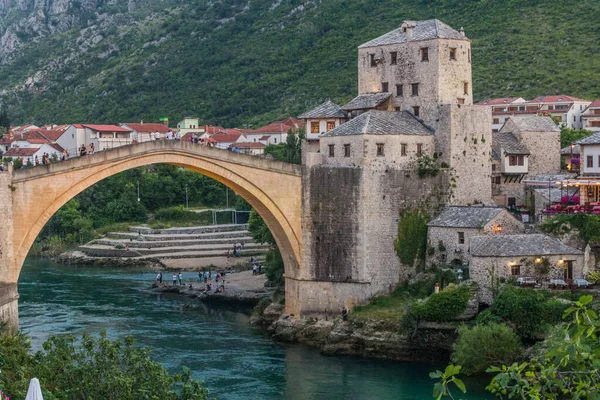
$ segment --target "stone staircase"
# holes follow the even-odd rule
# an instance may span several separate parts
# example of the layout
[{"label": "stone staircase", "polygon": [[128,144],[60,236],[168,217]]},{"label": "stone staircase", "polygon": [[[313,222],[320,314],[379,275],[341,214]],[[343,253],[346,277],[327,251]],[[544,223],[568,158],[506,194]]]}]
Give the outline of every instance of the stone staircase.
[{"label": "stone staircase", "polygon": [[132,227],[130,232],[111,232],[101,239],[97,239],[79,247],[80,251],[90,257],[124,257],[140,259],[161,259],[223,257],[227,255],[228,250],[232,254],[235,243],[244,243],[244,249],[240,251],[243,257],[260,256],[266,253],[269,249],[269,245],[254,242],[249,234],[247,224],[241,225],[221,225],[160,229],[153,229],[146,227]]}]

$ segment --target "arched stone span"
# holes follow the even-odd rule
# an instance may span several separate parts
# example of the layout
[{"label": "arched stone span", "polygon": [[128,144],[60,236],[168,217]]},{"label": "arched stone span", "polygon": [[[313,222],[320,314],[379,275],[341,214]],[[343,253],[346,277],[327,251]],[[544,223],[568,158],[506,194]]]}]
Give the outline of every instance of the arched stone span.
[{"label": "arched stone span", "polygon": [[0,265],[0,276],[3,283],[16,283],[24,260],[31,246],[44,225],[59,208],[80,192],[107,177],[132,168],[157,163],[167,163],[187,168],[217,180],[243,196],[260,214],[273,234],[284,258],[286,276],[295,276],[302,260],[301,209],[301,170],[299,166],[239,154],[178,141],[158,141],[122,147],[37,168],[14,171],[12,179],[12,249],[8,249],[9,265]]}]

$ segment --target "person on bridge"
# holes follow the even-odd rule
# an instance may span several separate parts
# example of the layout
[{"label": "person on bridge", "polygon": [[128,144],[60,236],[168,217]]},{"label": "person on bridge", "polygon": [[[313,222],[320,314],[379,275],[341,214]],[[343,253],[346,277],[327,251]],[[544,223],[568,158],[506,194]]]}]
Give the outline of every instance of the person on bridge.
[{"label": "person on bridge", "polygon": [[80,152],[80,156],[84,156],[87,155],[87,150],[85,144],[82,144],[79,151]]},{"label": "person on bridge", "polygon": [[90,143],[89,148],[89,154],[92,155],[94,154],[94,144],[92,143]]}]

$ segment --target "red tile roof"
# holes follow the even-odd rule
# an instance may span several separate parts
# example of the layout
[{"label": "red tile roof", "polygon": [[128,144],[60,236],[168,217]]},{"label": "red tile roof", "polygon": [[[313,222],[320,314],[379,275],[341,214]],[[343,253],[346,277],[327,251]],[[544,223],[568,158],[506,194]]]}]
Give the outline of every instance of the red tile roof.
[{"label": "red tile roof", "polygon": [[55,141],[66,132],[63,130],[38,130],[38,132],[49,140],[51,141]]},{"label": "red tile roof", "polygon": [[222,127],[218,126],[207,125],[203,126],[199,126],[198,129],[204,129],[204,132],[211,134],[215,134],[221,131],[226,131],[226,129]]},{"label": "red tile roof", "polygon": [[39,148],[12,148],[5,152],[3,156],[8,157],[16,157],[33,156],[38,150],[39,152]]},{"label": "red tile roof", "polygon": [[273,122],[267,125],[254,130],[249,130],[248,133],[286,133],[290,130],[296,130],[305,126],[304,122],[295,118],[290,117],[283,120]]},{"label": "red tile roof", "polygon": [[211,138],[217,142],[224,143],[233,143],[237,141],[241,135],[242,134],[232,134],[222,133],[218,133],[214,135]]},{"label": "red tile roof", "polygon": [[73,124],[72,126],[78,129],[83,129],[83,125],[81,124]]},{"label": "red tile roof", "polygon": [[49,145],[52,147],[56,150],[62,153],[65,149],[61,146],[55,143],[50,143]]},{"label": "red tile roof", "polygon": [[269,140],[270,136],[269,135],[265,135],[261,137],[260,136],[259,140],[263,140],[265,141]]},{"label": "red tile roof", "polygon": [[597,99],[593,101],[588,107],[589,108],[600,108],[600,99]]},{"label": "red tile roof", "polygon": [[83,124],[82,126],[96,131],[105,132],[131,132],[130,130],[116,125],[99,125]]},{"label": "red tile roof", "polygon": [[553,95],[549,96],[539,96],[536,98],[530,101],[530,103],[542,103],[573,102],[577,101],[578,102],[587,102],[590,100],[581,99],[569,96],[563,95]]},{"label": "red tile roof", "polygon": [[135,131],[139,133],[149,133],[158,131],[160,133],[167,133],[170,129],[166,125],[159,123],[126,123],[126,125]]},{"label": "red tile roof", "polygon": [[521,97],[505,97],[503,98],[497,98],[485,100],[477,103],[475,104],[480,105],[499,105],[504,104],[508,105],[512,103],[514,101],[520,98]]}]

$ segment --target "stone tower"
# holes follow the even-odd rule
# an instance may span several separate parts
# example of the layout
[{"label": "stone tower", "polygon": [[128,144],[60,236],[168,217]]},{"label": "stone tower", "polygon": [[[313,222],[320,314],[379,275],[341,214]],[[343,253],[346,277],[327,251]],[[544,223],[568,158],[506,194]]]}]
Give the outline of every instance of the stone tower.
[{"label": "stone tower", "polygon": [[436,156],[440,162],[451,167],[453,192],[452,202],[456,204],[491,203],[491,112],[482,106],[474,106],[472,94],[471,45],[462,28],[458,31],[437,19],[422,21],[405,21],[396,29],[359,46],[358,65],[358,85],[359,95],[388,92],[390,96],[384,107],[389,111],[409,111],[433,129],[436,140]]}]

